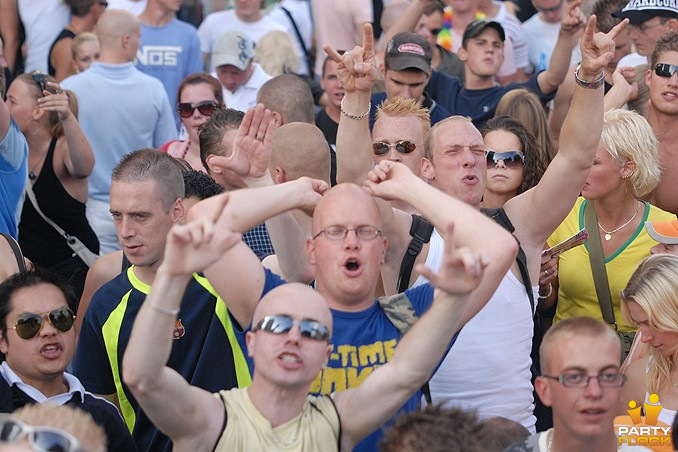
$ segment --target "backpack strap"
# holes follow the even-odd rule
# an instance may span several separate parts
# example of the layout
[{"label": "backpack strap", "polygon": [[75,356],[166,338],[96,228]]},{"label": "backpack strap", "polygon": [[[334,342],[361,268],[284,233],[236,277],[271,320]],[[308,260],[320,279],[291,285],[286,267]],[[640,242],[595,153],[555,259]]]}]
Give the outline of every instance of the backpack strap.
[{"label": "backpack strap", "polygon": [[6,239],[15,257],[17,264],[17,266],[20,272],[26,270],[25,264],[22,252],[18,244],[14,238],[10,235],[5,233],[0,233],[0,235]]},{"label": "backpack strap", "polygon": [[413,215],[410,231],[412,239],[404,256],[401,263],[397,285],[397,292],[403,292],[408,288],[412,270],[417,256],[421,251],[424,243],[429,243],[433,230],[433,225],[420,215]]},{"label": "backpack strap", "polygon": [[[389,320],[398,330],[402,338],[405,334],[417,320],[418,316],[411,302],[405,293],[398,293],[391,296],[378,297],[378,304]],[[427,403],[431,406],[432,400],[428,380],[421,388],[422,393]]]}]

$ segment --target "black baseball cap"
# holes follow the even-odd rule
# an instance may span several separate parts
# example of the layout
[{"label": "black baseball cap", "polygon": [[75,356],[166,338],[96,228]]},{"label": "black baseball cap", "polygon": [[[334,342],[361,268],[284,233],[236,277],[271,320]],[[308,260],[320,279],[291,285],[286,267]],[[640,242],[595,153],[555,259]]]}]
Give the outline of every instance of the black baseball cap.
[{"label": "black baseball cap", "polygon": [[415,33],[409,32],[403,32],[395,35],[387,44],[385,55],[385,65],[390,70],[399,71],[409,69],[419,69],[427,74],[431,73],[432,50],[430,45],[426,39]]},{"label": "black baseball cap", "polygon": [[678,18],[678,8],[675,1],[659,0],[631,0],[627,5],[612,14],[613,16],[623,20],[628,18],[632,25],[639,25],[655,17],[659,17]]},{"label": "black baseball cap", "polygon": [[467,26],[464,32],[462,40],[462,46],[465,47],[466,42],[470,39],[474,38],[480,35],[485,29],[489,27],[495,29],[498,33],[502,41],[505,41],[505,33],[504,29],[501,24],[495,21],[488,21],[484,19],[478,19]]}]

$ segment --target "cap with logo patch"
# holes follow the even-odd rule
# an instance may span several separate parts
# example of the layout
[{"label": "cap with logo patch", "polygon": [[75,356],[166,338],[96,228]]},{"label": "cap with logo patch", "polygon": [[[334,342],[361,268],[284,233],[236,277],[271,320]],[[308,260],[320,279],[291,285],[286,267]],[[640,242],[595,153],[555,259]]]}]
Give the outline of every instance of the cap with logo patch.
[{"label": "cap with logo patch", "polygon": [[422,37],[417,34],[409,32],[403,32],[395,35],[387,44],[385,55],[385,64],[388,70],[399,71],[409,69],[418,69],[429,75],[431,71],[432,51],[430,44]]},{"label": "cap with logo patch", "polygon": [[230,65],[234,66],[243,72],[254,57],[254,51],[255,45],[251,38],[243,31],[235,29],[230,29],[219,36],[213,48],[212,57],[212,62],[214,67],[226,65]]},{"label": "cap with logo patch", "polygon": [[622,19],[628,18],[632,25],[639,25],[655,17],[659,17],[678,18],[678,0],[631,0],[625,7],[611,14],[615,17]]}]

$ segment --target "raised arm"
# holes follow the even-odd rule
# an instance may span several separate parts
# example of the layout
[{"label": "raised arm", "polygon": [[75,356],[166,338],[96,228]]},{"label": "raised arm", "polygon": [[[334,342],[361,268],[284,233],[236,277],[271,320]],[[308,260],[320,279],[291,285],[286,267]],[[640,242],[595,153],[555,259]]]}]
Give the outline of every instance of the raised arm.
[{"label": "raised arm", "polygon": [[[581,87],[578,83],[575,87],[571,107],[561,130],[559,151],[536,187],[508,201],[504,207],[516,229],[515,234],[522,244],[541,250],[544,242],[562,221],[572,207],[587,177],[595,155],[603,125],[603,84],[594,89]],[[591,16],[584,32],[581,45],[582,61],[577,77],[590,83],[602,77],[603,69],[613,56],[615,46],[614,39],[625,27],[628,21],[623,21],[606,34],[594,33],[596,17]]]},{"label": "raised arm", "polygon": [[1,40],[4,41],[3,49],[8,66],[13,74],[16,70],[16,58],[19,47],[19,17],[18,13],[17,0],[0,0],[0,32]]},{"label": "raised arm", "polygon": [[[400,341],[391,360],[373,372],[359,387],[338,393],[333,397],[342,423],[342,443],[353,445],[380,426],[429,379],[435,367],[444,355],[455,332],[486,303],[473,304],[469,295],[483,279],[483,269],[488,263],[486,257],[467,248],[455,248],[456,231],[452,223],[446,227],[445,240],[445,250],[441,267],[437,275],[424,268],[417,269],[427,276],[436,288],[432,305]],[[513,241],[510,237],[503,239]]]},{"label": "raised arm", "polygon": [[413,32],[419,20],[423,14],[426,7],[437,0],[413,0],[407,7],[393,24],[386,30],[382,37],[382,42],[384,46],[397,34],[403,32]]},{"label": "raised arm", "polygon": [[372,29],[371,24],[365,24],[363,28],[363,46],[355,48],[340,56],[336,51],[328,47],[324,48],[331,59],[337,63],[337,75],[342,83],[345,93],[342,103],[342,111],[338,128],[336,140],[337,172],[337,183],[350,182],[361,184],[364,180],[372,165],[371,136],[369,128],[369,113],[372,88],[378,77],[378,71],[375,60]]},{"label": "raised arm", "polygon": [[[218,399],[205,390],[192,386],[176,371],[166,366],[172,347],[172,333],[184,292],[193,272],[201,271],[214,262],[231,247],[241,241],[240,234],[234,234],[223,228],[215,228],[214,218],[203,218],[184,225],[176,225],[170,231],[167,238],[164,260],[158,269],[151,291],[136,317],[123,360],[123,379],[146,414],[157,428],[171,438],[176,448],[182,450],[211,450],[216,443],[224,421],[224,411]],[[216,211],[226,203],[228,197],[221,197]]]},{"label": "raised arm", "polygon": [[[484,303],[491,297],[516,257],[517,247],[515,239],[502,227],[473,207],[431,186],[416,176],[405,166],[396,162],[382,161],[374,169],[365,185],[369,192],[386,200],[398,199],[414,206],[440,231],[444,231],[447,224],[455,222],[455,241],[458,246],[467,247],[489,257],[489,264],[485,271],[485,276],[479,286],[471,295],[471,304]],[[394,250],[394,254],[386,256],[386,265],[393,271],[397,271],[408,244],[407,240],[393,240],[402,248]],[[409,223],[407,223],[405,234],[409,234]],[[389,248],[393,244],[389,236]]]},{"label": "raised arm", "polygon": [[586,21],[580,8],[581,4],[581,0],[575,0],[571,2],[566,2],[566,9],[561,20],[561,25],[557,41],[550,60],[548,69],[542,72],[538,75],[537,80],[540,90],[545,94],[549,94],[555,91],[560,85],[566,77],[572,56],[572,52],[578,41]]},{"label": "raised arm", "polygon": [[9,129],[11,115],[10,114],[9,109],[2,95],[6,90],[6,82],[5,78],[4,71],[0,70],[0,142],[4,139]]},{"label": "raised arm", "polygon": [[63,126],[65,136],[67,145],[67,152],[63,153],[63,164],[66,170],[71,177],[79,179],[88,177],[92,172],[95,160],[93,150],[90,144],[79,125],[78,121],[73,113],[69,104],[72,100],[76,106],[77,102],[74,92],[64,91],[56,83],[48,82],[48,86],[56,92],[56,94],[46,90],[43,92],[44,96],[38,99],[38,106],[45,111],[56,112]]}]

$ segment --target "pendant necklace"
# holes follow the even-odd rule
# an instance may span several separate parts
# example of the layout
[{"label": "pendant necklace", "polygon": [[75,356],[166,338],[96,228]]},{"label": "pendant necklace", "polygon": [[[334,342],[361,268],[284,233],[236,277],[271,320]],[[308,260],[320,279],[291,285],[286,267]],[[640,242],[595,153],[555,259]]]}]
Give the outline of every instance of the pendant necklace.
[{"label": "pendant necklace", "polygon": [[46,153],[39,162],[35,163],[29,172],[28,177],[31,181],[37,180],[38,174],[36,174],[35,170],[39,165],[43,163],[46,157]]},{"label": "pendant necklace", "polygon": [[636,200],[636,209],[633,215],[629,220],[619,227],[611,231],[606,230],[601,226],[599,222],[598,223],[599,228],[605,233],[604,237],[606,241],[612,240],[611,239],[613,234],[619,231],[628,225],[636,218],[638,211],[638,205]]}]

